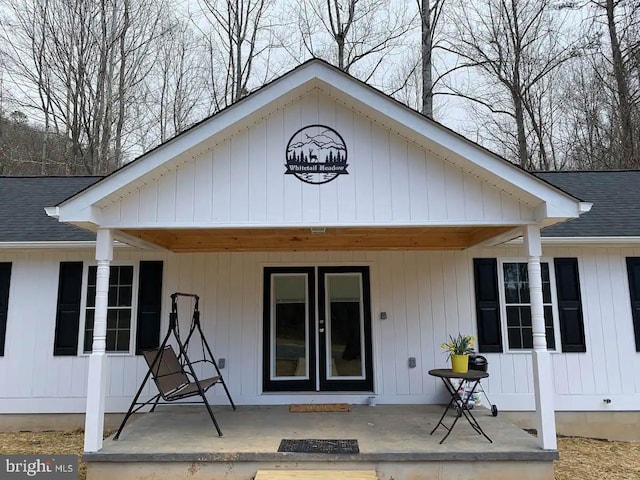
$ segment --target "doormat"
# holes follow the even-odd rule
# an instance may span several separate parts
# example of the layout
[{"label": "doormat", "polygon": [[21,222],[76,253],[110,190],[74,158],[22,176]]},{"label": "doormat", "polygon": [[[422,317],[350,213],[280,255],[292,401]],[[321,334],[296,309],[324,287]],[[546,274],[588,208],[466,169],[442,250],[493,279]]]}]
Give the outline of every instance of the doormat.
[{"label": "doormat", "polygon": [[308,453],[343,454],[359,454],[358,440],[348,439],[333,439],[329,440],[307,439],[299,440],[283,439],[280,444],[277,452]]},{"label": "doormat", "polygon": [[345,403],[332,403],[330,404],[293,404],[289,406],[289,411],[295,413],[322,412],[350,412],[350,405]]}]

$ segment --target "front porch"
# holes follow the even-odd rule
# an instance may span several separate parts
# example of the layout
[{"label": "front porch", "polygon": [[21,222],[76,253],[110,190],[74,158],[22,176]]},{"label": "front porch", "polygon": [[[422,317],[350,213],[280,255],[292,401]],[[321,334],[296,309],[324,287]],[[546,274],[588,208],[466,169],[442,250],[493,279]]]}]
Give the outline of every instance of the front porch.
[{"label": "front porch", "polygon": [[[349,413],[290,413],[287,406],[239,406],[235,413],[229,406],[215,406],[215,414],[225,436],[218,437],[204,409],[190,406],[161,407],[154,413],[145,414],[125,427],[118,442],[108,438],[98,452],[84,454],[88,465],[88,480],[152,478],[156,480],[187,478],[196,480],[216,478],[252,480],[258,470],[375,470],[380,480],[457,479],[553,479],[553,460],[558,458],[557,450],[541,450],[534,437],[500,417],[494,417],[484,408],[472,411],[493,443],[478,435],[464,419],[460,420],[443,445],[438,444],[446,432],[441,428],[429,435],[443,411],[443,405],[352,405]],[[277,452],[281,439],[357,439],[360,454],[281,453]],[[455,419],[451,413],[448,424]]]}]

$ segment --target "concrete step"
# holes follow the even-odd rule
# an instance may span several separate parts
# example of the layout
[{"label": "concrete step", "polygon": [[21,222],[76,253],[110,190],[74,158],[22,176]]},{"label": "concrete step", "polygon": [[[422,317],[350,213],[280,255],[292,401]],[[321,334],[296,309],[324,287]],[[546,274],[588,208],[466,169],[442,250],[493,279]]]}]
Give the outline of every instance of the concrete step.
[{"label": "concrete step", "polygon": [[255,476],[255,480],[379,480],[375,470],[259,470]]}]

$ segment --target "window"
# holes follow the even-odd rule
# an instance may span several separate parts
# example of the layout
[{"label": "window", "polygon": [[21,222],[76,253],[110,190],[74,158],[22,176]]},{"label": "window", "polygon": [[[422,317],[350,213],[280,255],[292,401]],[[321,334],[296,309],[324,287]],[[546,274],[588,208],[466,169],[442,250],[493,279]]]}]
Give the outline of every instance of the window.
[{"label": "window", "polygon": [[[134,308],[134,269],[132,265],[110,266],[107,319],[106,352],[116,352],[129,353],[131,349],[132,323]],[[89,266],[87,276],[84,336],[83,351],[89,354],[92,350],[92,346],[94,326],[97,266]]]},{"label": "window", "polygon": [[[159,344],[162,307],[163,277],[163,261],[151,260],[127,265],[115,263],[110,268],[110,283],[108,291],[106,350],[111,353],[122,354],[140,354],[143,350],[157,348]],[[88,266],[81,261],[60,262],[54,345],[53,350],[54,356],[72,356],[91,352],[95,318],[96,266]]]},{"label": "window", "polygon": [[[506,320],[506,327],[504,329],[509,350],[524,350],[533,348],[532,324],[527,262],[520,262],[502,261],[501,277],[500,281],[503,312],[502,318]],[[547,348],[554,351],[556,344],[554,322],[554,299],[552,293],[552,279],[550,273],[549,263],[541,262],[542,285]]]}]

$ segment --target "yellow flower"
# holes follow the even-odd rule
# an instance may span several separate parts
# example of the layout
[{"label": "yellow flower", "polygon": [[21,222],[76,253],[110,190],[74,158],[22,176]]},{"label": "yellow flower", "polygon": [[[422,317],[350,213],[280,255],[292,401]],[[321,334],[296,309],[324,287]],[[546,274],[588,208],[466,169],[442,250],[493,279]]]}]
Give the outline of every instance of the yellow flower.
[{"label": "yellow flower", "polygon": [[441,343],[441,348],[450,355],[455,354],[467,354],[473,352],[473,349],[475,341],[475,337],[469,334],[463,335],[459,332],[458,335],[454,337],[452,335],[448,335],[450,340],[445,343]]}]

